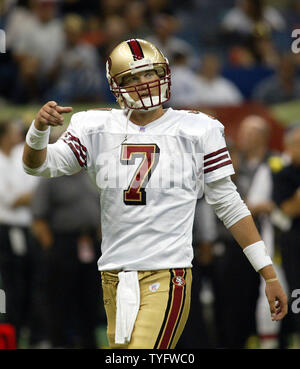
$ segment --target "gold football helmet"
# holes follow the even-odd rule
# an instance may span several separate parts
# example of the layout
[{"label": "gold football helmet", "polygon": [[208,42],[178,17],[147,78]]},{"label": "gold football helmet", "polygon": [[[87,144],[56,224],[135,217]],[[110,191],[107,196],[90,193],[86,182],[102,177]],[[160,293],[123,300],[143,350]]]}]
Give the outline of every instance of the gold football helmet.
[{"label": "gold football helmet", "polygon": [[[147,111],[156,109],[170,99],[170,84],[171,86],[169,63],[160,50],[151,43],[141,39],[131,39],[121,43],[114,48],[107,60],[106,67],[106,73],[110,88],[122,108]],[[124,77],[132,75],[139,72],[147,71],[148,70],[155,70],[159,79],[154,81],[125,87],[122,84]],[[158,87],[158,94],[157,96],[152,93],[154,87]],[[137,101],[131,97],[129,93],[136,93]],[[143,97],[144,93],[146,89],[148,97]]]}]

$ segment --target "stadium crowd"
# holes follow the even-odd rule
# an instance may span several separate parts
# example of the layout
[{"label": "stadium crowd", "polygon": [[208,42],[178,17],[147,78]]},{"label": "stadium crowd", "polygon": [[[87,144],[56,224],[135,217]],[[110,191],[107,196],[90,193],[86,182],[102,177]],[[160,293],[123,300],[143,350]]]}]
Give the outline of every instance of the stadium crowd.
[{"label": "stadium crowd", "polygon": [[[217,107],[240,107],[252,101],[267,109],[274,104],[285,103],[300,99],[300,55],[291,51],[292,31],[300,27],[300,2],[296,0],[143,0],[66,0],[2,0],[0,4],[0,28],[6,32],[6,53],[0,54],[0,105],[42,104],[53,99],[61,104],[91,103],[103,107],[116,103],[105,78],[105,60],[112,48],[125,39],[143,38],[156,44],[169,59],[172,75],[172,96],[167,105],[176,108],[212,110]],[[291,308],[293,291],[300,288],[300,126],[297,122],[281,136],[282,142],[275,152],[271,144],[273,132],[267,118],[251,112],[238,121],[236,136],[226,138],[235,169],[234,182],[252,213],[290,298],[290,312],[280,324],[271,320],[261,278],[253,269],[236,243],[203,200],[198,201],[194,223],[194,260],[191,314],[177,348],[236,348],[253,347],[252,337],[257,338],[256,348],[279,348],[300,347],[300,314],[295,314]],[[7,294],[7,313],[0,318],[14,327],[18,345],[24,340],[24,327],[29,335],[27,344],[31,347],[63,347],[94,348],[100,345],[95,333],[98,326],[105,325],[104,310],[100,303],[101,286],[96,261],[100,254],[101,232],[98,225],[100,209],[97,205],[97,194],[87,181],[85,174],[49,180],[31,178],[20,169],[25,127],[13,121],[3,121],[0,113],[0,284]],[[83,187],[86,195],[82,198]]]},{"label": "stadium crowd", "polygon": [[[300,90],[297,75],[300,59],[291,53],[291,32],[300,24],[300,9],[298,0],[254,1],[217,0],[211,1],[188,0],[184,2],[163,0],[127,1],[122,0],[92,1],[29,0],[25,1],[3,0],[0,10],[0,28],[6,31],[7,54],[1,56],[0,72],[3,80],[0,92],[2,98],[17,103],[42,102],[50,98],[62,102],[92,101],[113,102],[104,80],[104,64],[109,51],[122,40],[134,37],[146,38],[162,49],[174,68],[173,73],[174,86],[184,80],[182,96],[174,96],[174,105],[235,104],[247,99],[253,99],[268,104],[299,98]],[[275,95],[271,94],[275,87],[279,92]],[[203,98],[203,88],[206,92]]]}]

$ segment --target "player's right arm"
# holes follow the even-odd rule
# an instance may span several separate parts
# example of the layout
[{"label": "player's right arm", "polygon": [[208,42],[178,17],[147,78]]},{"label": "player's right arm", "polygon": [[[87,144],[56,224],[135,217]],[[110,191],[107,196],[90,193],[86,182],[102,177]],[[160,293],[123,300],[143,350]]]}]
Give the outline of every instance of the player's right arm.
[{"label": "player's right arm", "polygon": [[[71,127],[72,134],[67,134],[65,138],[59,139],[55,144],[48,144],[50,130],[50,126],[54,127],[63,125],[64,121],[63,113],[71,113],[72,108],[59,106],[55,101],[50,101],[43,106],[38,113],[27,134],[23,155],[23,166],[26,173],[37,176],[51,177],[55,177],[63,175],[71,175],[81,170],[85,166],[86,160],[86,148],[82,145],[78,136]],[[71,124],[68,129],[69,132]]]},{"label": "player's right arm", "polygon": [[[60,126],[64,123],[63,113],[68,113],[72,111],[71,107],[59,107],[55,101],[50,101],[43,106],[38,113],[36,117],[34,122],[34,126],[37,130],[42,132],[47,131],[49,126]],[[23,157],[23,163],[28,167],[34,169],[42,166],[46,159],[47,153],[47,147],[40,150],[36,150],[31,147],[25,142]]]}]

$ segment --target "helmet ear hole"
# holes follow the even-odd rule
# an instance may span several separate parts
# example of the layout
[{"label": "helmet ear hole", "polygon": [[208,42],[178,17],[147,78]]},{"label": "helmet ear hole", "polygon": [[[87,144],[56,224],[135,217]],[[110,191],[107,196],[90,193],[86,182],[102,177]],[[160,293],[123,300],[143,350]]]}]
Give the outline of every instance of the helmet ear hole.
[{"label": "helmet ear hole", "polygon": [[122,77],[118,77],[116,78],[116,82],[118,85],[122,87],[124,78],[122,75]]},{"label": "helmet ear hole", "polygon": [[163,67],[156,67],[155,70],[157,74],[160,78],[165,77],[166,73]]}]

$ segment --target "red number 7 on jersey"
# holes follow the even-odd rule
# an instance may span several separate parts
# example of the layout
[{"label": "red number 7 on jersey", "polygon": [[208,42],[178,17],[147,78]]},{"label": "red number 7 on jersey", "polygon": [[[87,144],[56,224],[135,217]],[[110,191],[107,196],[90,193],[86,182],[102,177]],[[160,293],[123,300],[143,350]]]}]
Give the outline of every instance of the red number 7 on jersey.
[{"label": "red number 7 on jersey", "polygon": [[146,193],[145,188],[158,162],[159,158],[159,147],[155,144],[123,144],[121,154],[121,163],[124,165],[135,165],[135,158],[141,158],[143,159],[141,163],[138,167],[128,187],[124,192],[123,196],[123,200],[126,205],[146,205]]}]

